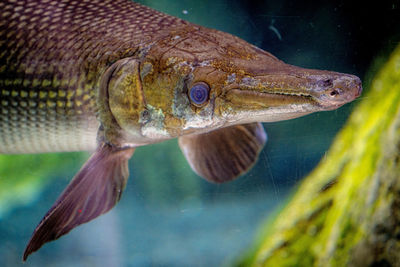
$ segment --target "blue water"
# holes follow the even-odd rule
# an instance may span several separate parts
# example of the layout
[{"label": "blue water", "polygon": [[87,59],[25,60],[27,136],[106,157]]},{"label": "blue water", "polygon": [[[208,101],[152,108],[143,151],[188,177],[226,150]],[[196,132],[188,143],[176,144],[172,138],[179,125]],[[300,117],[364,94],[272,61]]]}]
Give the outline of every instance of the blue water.
[{"label": "blue water", "polygon": [[[215,266],[231,262],[235,256],[251,245],[252,240],[257,232],[258,223],[279,205],[277,197],[284,198],[287,191],[281,190],[278,195],[271,196],[265,192],[252,192],[242,193],[240,197],[234,194],[213,200],[189,198],[183,201],[178,205],[165,205],[161,207],[155,203],[151,204],[143,200],[139,192],[135,192],[133,185],[128,187],[123,200],[109,213],[88,224],[81,226],[59,240],[45,245],[39,252],[32,255],[28,260],[28,266]],[[23,249],[33,227],[45,212],[49,201],[48,197],[56,197],[55,188],[62,189],[57,184],[46,190],[42,199],[29,208],[22,208],[14,210],[6,219],[0,222],[0,237],[2,241],[0,245],[0,257],[4,266],[22,266],[21,258]],[[210,198],[217,196],[209,194]]]}]

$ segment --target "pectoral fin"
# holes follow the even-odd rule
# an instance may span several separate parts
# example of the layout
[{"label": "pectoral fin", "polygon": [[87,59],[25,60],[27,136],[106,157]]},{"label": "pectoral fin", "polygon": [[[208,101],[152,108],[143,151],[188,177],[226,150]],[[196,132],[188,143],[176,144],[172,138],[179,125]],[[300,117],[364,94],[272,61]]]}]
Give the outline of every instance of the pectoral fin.
[{"label": "pectoral fin", "polygon": [[222,183],[233,179],[249,170],[256,161],[259,153],[267,140],[267,136],[261,123],[252,123],[248,124],[238,125],[224,128],[203,134],[183,136],[179,138],[179,144],[181,149],[192,168],[197,174],[212,182]]},{"label": "pectoral fin", "polygon": [[129,175],[128,165],[128,161],[134,152],[134,148],[122,149],[117,149],[103,143],[84,165],[48,212],[36,228],[25,250],[23,257],[24,262],[27,259],[28,255],[37,250],[45,243],[57,239],[79,225],[89,221],[108,211],[118,202],[125,187],[127,179]]}]

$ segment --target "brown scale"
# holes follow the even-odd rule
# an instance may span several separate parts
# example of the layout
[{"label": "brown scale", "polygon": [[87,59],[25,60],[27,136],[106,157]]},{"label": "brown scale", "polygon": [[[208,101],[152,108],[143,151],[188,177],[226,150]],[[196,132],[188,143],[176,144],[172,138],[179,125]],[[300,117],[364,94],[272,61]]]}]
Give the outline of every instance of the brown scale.
[{"label": "brown scale", "polygon": [[172,25],[186,24],[182,20],[160,13],[135,3],[123,0],[108,0],[74,1],[66,0],[52,1],[48,0],[36,1],[8,1],[0,2],[0,124],[0,153],[18,153],[56,151],[91,150],[95,148],[96,133],[99,125],[96,118],[96,96],[100,77],[107,66],[119,59],[133,54],[155,34]]}]

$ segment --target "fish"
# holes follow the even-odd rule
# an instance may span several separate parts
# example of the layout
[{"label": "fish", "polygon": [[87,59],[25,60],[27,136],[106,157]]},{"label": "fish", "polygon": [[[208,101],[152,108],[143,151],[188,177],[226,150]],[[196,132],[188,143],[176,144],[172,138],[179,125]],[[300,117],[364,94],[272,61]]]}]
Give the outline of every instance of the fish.
[{"label": "fish", "polygon": [[177,138],[181,150],[194,172],[210,182],[221,183],[231,181],[251,169],[268,138],[262,123],[292,119],[316,112],[336,109],[360,96],[362,92],[361,80],[353,75],[324,70],[307,69],[287,64],[269,53],[231,34],[208,28],[168,15],[128,0],[24,0],[0,0],[0,154],[88,151],[93,153],[36,227],[23,254],[23,261],[46,243],[57,239],[81,224],[88,222],[112,209],[120,199],[129,175],[128,162],[137,147]]}]

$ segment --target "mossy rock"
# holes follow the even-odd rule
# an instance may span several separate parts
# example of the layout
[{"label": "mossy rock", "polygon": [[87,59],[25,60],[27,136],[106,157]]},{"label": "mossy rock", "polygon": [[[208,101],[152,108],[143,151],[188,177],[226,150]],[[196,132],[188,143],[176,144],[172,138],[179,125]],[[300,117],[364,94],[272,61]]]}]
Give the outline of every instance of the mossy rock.
[{"label": "mossy rock", "polygon": [[326,156],[315,170],[306,178],[285,208],[266,226],[255,249],[237,264],[251,266],[400,266],[400,45],[373,80],[368,93],[363,95],[360,102],[347,123],[336,139]]}]

